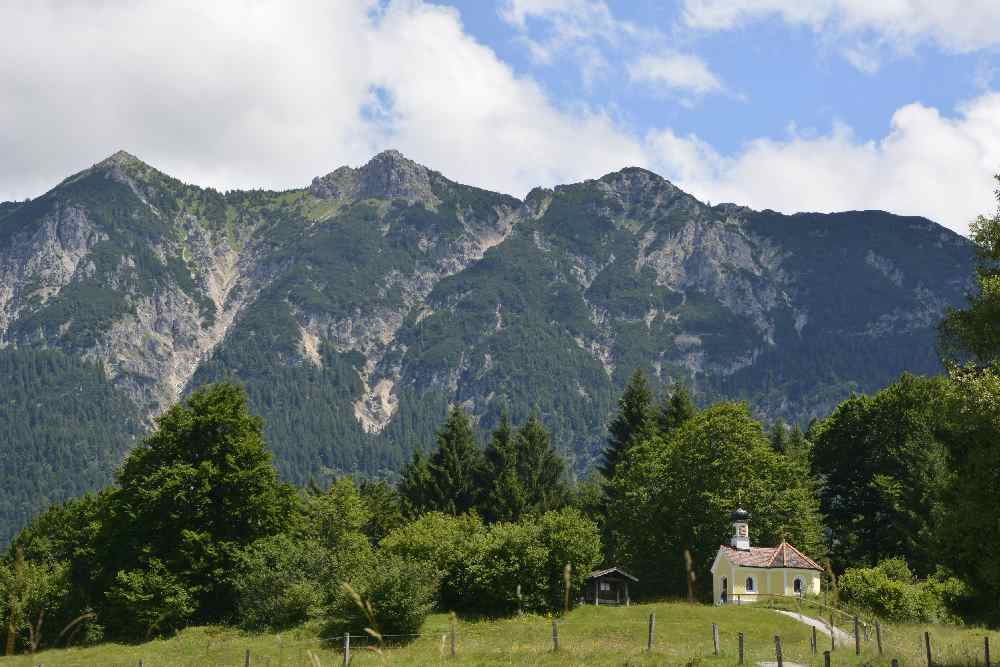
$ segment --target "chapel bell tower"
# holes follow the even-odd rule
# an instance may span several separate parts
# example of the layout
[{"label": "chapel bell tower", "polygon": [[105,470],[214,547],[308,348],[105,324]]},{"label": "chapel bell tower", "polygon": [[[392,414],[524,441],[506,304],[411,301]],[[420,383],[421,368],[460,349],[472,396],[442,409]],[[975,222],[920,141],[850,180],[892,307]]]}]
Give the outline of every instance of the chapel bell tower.
[{"label": "chapel bell tower", "polygon": [[748,526],[750,515],[746,510],[739,508],[732,512],[731,517],[733,524],[733,532],[731,540],[731,546],[738,550],[750,551],[750,544]]}]

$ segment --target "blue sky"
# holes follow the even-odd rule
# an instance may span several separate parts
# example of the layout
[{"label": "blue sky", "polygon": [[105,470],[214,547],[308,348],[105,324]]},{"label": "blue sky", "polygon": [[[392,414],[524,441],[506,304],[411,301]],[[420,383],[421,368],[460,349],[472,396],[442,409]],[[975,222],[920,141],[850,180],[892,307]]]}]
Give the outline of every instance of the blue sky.
[{"label": "blue sky", "polygon": [[296,187],[343,164],[358,165],[382,149],[394,148],[458,181],[522,196],[532,187],[589,179],[632,164],[649,168],[701,198],[785,211],[875,208],[927,216],[964,234],[973,216],[995,210],[992,177],[1000,168],[1000,3],[995,0],[679,0],[669,3],[646,0],[339,0],[171,2],[113,0],[85,5],[42,0],[0,5],[0,24],[17,26],[0,47],[0,200],[37,196],[66,176],[121,148],[186,181],[217,187]]},{"label": "blue sky", "polygon": [[[851,63],[837,48],[842,39],[804,25],[788,24],[772,14],[731,30],[700,30],[684,25],[683,3],[639,1],[602,3],[614,19],[650,31],[650,36],[612,43],[597,35],[554,50],[549,63],[532,56],[528,40],[544,43],[552,38],[554,23],[564,19],[555,13],[528,14],[523,28],[506,19],[515,3],[468,0],[435,3],[457,9],[468,32],[492,49],[520,75],[539,80],[556,100],[568,105],[584,103],[615,110],[622,122],[642,131],[668,126],[680,133],[697,133],[723,153],[737,152],[743,143],[761,136],[781,137],[792,123],[804,132],[828,132],[835,120],[851,126],[860,141],[884,138],[894,110],[915,101],[941,109],[953,109],[958,102],[978,95],[991,85],[990,68],[1000,68],[997,48],[961,52],[942,48],[931,40],[916,44],[906,53],[885,45],[872,49],[878,70],[866,72]],[[701,59],[725,87],[721,92],[698,95],[629,81],[628,64],[635,58],[664,51],[690,53]],[[608,65],[589,86],[585,80],[585,58],[577,50],[594,48]],[[589,3],[564,3],[571,10]]]}]

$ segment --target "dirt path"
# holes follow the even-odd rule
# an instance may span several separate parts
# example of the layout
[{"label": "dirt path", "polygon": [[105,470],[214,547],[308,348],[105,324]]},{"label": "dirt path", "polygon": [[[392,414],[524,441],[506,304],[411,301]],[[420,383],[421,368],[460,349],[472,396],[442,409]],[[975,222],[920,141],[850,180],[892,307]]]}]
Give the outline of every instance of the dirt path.
[{"label": "dirt path", "polygon": [[[830,636],[831,632],[830,626],[824,621],[791,611],[775,610],[779,613],[811,626],[815,627],[818,631]],[[846,644],[853,641],[852,636],[846,632],[833,626],[832,630],[838,644]]]}]

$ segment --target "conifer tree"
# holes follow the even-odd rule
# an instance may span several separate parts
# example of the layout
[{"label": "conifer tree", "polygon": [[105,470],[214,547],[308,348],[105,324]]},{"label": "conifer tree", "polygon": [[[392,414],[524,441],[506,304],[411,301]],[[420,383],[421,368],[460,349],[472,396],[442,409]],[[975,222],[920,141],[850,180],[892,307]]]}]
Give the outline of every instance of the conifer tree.
[{"label": "conifer tree", "polygon": [[697,413],[696,409],[689,392],[683,385],[675,384],[669,397],[660,406],[656,416],[657,425],[664,438]]},{"label": "conifer tree", "polygon": [[769,433],[769,438],[772,449],[776,452],[783,454],[787,454],[789,450],[790,438],[789,429],[783,420],[779,418],[773,423]]},{"label": "conifer tree", "polygon": [[634,436],[649,425],[652,414],[652,393],[642,369],[637,369],[631,377],[619,401],[618,414],[609,426],[609,434],[608,444],[603,453],[603,460],[600,465],[600,471],[608,481],[612,478],[619,463],[624,457]]},{"label": "conifer tree", "polygon": [[518,475],[515,435],[508,413],[504,412],[499,425],[492,435],[491,440],[484,453],[484,464],[482,468],[480,486],[483,490],[480,512],[488,521],[515,521],[524,512],[527,502],[524,488]]},{"label": "conifer tree", "polygon": [[524,489],[528,510],[540,513],[560,508],[566,501],[567,491],[563,477],[565,468],[563,460],[552,446],[549,435],[537,414],[532,414],[524,425],[518,430],[515,441],[517,454],[517,468],[518,476]]},{"label": "conifer tree", "polygon": [[461,514],[475,507],[479,498],[478,482],[482,461],[482,453],[476,448],[473,430],[468,415],[457,405],[451,411],[445,423],[437,434],[437,450],[425,461],[418,454],[404,472],[400,490],[406,500],[411,513],[417,514],[429,511],[439,511],[455,515]]},{"label": "conifer tree", "polygon": [[404,466],[401,472],[401,479],[398,486],[398,490],[402,500],[404,511],[409,517],[415,517],[432,509],[432,504],[430,496],[431,482],[431,475],[427,459],[418,449],[413,455],[411,461]]}]

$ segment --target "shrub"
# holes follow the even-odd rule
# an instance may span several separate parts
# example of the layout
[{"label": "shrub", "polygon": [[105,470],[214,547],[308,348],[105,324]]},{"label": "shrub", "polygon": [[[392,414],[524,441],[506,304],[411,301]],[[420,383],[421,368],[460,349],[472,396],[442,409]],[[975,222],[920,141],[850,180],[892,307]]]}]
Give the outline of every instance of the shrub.
[{"label": "shrub", "polygon": [[562,608],[564,591],[563,570],[567,563],[571,565],[571,602],[582,589],[587,576],[601,561],[603,550],[599,530],[596,524],[575,508],[566,508],[561,510],[546,513],[540,518],[541,538],[549,553],[547,565],[550,594],[549,598],[550,608],[557,609]]},{"label": "shrub", "polygon": [[417,634],[432,608],[440,576],[427,562],[409,561],[390,553],[381,553],[370,571],[340,583],[332,593],[333,600],[325,630],[336,637],[345,633],[358,634],[370,628],[385,636],[396,635],[395,639],[407,639],[406,635]]},{"label": "shrub", "polygon": [[444,609],[457,608],[467,598],[464,584],[459,580],[461,571],[466,567],[476,549],[476,542],[485,529],[479,518],[474,515],[451,516],[438,512],[433,512],[424,515],[408,524],[389,533],[380,544],[381,549],[409,561],[428,564],[441,575],[441,584],[437,602]]},{"label": "shrub", "polygon": [[[563,575],[567,562],[572,566],[571,595],[580,589],[586,576],[601,557],[601,544],[596,525],[577,510],[568,508],[547,513],[536,519],[525,519],[520,522],[494,524],[476,540],[474,551],[456,581],[465,590],[464,607],[491,615],[511,614],[520,609],[542,612],[562,609],[565,590]],[[520,600],[517,594],[520,585]]]},{"label": "shrub", "polygon": [[237,624],[246,629],[254,630],[286,628],[301,623],[320,612],[324,599],[322,582],[332,569],[332,555],[318,541],[295,540],[286,534],[259,540],[245,548],[237,557],[231,581],[237,596]]},{"label": "shrub", "polygon": [[108,631],[115,636],[133,638],[161,635],[181,627],[195,611],[194,595],[156,558],[149,560],[146,570],[119,571],[112,586],[106,595],[108,605],[107,620]]},{"label": "shrub", "polygon": [[958,611],[969,598],[970,590],[966,584],[941,570],[925,581],[916,581],[903,558],[894,558],[883,561],[873,568],[850,568],[840,577],[839,584],[840,597],[843,602],[863,609],[889,620],[900,622],[961,622]]},{"label": "shrub", "polygon": [[[508,615],[518,610],[519,605],[526,610],[542,611],[548,608],[550,594],[549,552],[542,541],[540,526],[527,520],[518,523],[496,523],[477,540],[474,552],[461,570],[458,580],[466,592],[461,602],[466,609],[490,615]],[[519,585],[521,589],[520,602],[517,593]]]}]

